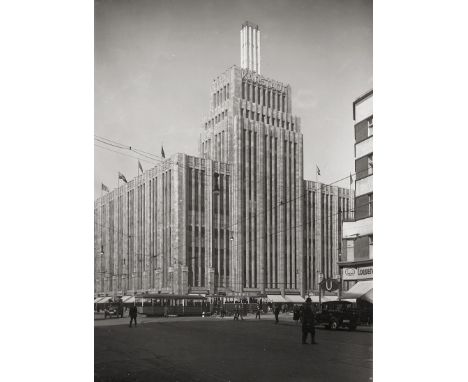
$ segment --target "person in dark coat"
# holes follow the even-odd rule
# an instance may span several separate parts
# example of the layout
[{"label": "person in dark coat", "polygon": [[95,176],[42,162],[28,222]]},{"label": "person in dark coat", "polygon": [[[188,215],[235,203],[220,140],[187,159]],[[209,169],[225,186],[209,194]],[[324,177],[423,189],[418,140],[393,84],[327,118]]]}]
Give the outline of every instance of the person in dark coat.
[{"label": "person in dark coat", "polygon": [[312,340],[311,344],[316,344],[315,337],[315,314],[312,307],[312,302],[310,297],[308,297],[305,304],[302,314],[302,344],[307,344],[307,339],[308,333],[311,333]]},{"label": "person in dark coat", "polygon": [[276,324],[280,321],[279,320],[280,307],[279,305],[276,305],[274,309],[275,320],[275,324]]},{"label": "person in dark coat", "polygon": [[137,324],[137,309],[136,305],[134,305],[130,308],[129,315],[131,320],[130,321],[129,327],[132,327],[132,323],[134,320],[135,326],[136,328]]},{"label": "person in dark coat", "polygon": [[257,318],[260,319],[261,317],[261,308],[260,304],[257,304],[256,310],[256,314],[255,318],[259,317]]},{"label": "person in dark coat", "polygon": [[297,322],[295,323],[298,324],[299,318],[300,317],[299,314],[300,314],[299,310],[297,306],[294,306],[293,313],[293,320]]}]

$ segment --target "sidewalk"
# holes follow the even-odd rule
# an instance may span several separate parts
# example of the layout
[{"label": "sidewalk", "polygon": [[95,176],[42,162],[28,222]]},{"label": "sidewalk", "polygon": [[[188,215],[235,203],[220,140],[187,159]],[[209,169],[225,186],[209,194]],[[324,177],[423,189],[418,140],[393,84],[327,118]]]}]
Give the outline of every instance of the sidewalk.
[{"label": "sidewalk", "polygon": [[[223,318],[220,316],[210,316],[206,317],[196,316],[159,317],[149,317],[142,315],[138,315],[137,319],[138,325],[143,325],[148,323],[167,322],[207,321],[234,321],[233,316],[226,316]],[[128,314],[121,318],[110,318],[104,319],[104,313],[94,313],[94,326],[97,327],[105,326],[128,325],[129,323],[129,319]],[[278,325],[284,325],[301,327],[301,323],[296,323],[292,318],[292,313],[279,314],[279,321]],[[271,313],[261,315],[260,321],[274,321],[276,317]],[[362,332],[373,332],[373,326],[358,326],[355,331]],[[248,321],[257,321],[254,314],[248,314],[242,318]],[[325,329],[321,324],[320,326],[315,327],[320,330]],[[243,322],[240,318],[238,321]],[[341,330],[348,330],[346,329],[338,329]]]}]

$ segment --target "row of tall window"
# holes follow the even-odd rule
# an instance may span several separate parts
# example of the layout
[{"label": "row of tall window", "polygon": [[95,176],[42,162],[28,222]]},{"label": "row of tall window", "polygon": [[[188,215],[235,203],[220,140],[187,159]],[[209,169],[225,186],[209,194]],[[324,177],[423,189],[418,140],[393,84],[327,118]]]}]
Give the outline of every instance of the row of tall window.
[{"label": "row of tall window", "polygon": [[286,130],[294,130],[295,123],[286,121],[282,118],[271,117],[262,113],[255,112],[251,110],[246,110],[241,107],[241,117],[246,118],[250,120],[264,123],[268,125],[271,125],[275,127],[279,127],[286,128]]},{"label": "row of tall window", "polygon": [[205,129],[211,128],[215,126],[218,123],[222,121],[228,117],[228,110],[226,109],[219,113],[211,119],[205,123]]},{"label": "row of tall window", "polygon": [[228,99],[230,98],[230,87],[229,83],[225,85],[220,89],[212,94],[213,100],[213,107],[215,108],[219,106]]},{"label": "row of tall window", "polygon": [[286,111],[286,97],[285,93],[266,88],[247,81],[242,81],[242,99],[264,106],[284,112]]}]

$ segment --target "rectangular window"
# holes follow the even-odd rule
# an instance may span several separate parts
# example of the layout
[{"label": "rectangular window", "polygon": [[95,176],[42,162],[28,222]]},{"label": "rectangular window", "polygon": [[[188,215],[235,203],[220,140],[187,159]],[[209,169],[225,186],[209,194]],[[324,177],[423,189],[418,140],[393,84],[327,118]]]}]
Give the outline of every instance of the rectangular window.
[{"label": "rectangular window", "polygon": [[369,127],[368,120],[364,120],[355,125],[355,142],[357,143],[366,139],[369,137]]},{"label": "rectangular window", "polygon": [[354,245],[354,259],[357,260],[362,260],[369,259],[369,238],[366,236],[362,236],[364,237],[359,237],[355,240]]},{"label": "rectangular window", "polygon": [[250,83],[247,83],[247,101],[250,101],[250,90],[251,86]]},{"label": "rectangular window", "polygon": [[370,217],[373,213],[373,206],[372,208],[373,200],[373,195],[371,194],[366,194],[368,195],[363,195],[356,198],[355,201],[355,219],[358,220]]},{"label": "rectangular window", "polygon": [[253,84],[252,86],[252,102],[255,103],[256,101],[256,88]]},{"label": "rectangular window", "polygon": [[245,82],[242,82],[242,99],[245,99]]},{"label": "rectangular window", "polygon": [[370,155],[360,158],[355,161],[356,176],[356,180],[358,180],[366,177],[372,174],[373,174],[373,154],[370,154]]}]

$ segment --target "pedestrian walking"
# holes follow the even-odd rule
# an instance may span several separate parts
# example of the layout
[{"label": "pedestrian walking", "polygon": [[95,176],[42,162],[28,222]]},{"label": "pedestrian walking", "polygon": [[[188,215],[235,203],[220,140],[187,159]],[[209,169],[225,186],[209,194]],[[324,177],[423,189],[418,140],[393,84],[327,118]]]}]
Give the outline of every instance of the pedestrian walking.
[{"label": "pedestrian walking", "polygon": [[257,316],[259,320],[261,317],[261,305],[259,304],[257,304],[256,310],[256,314],[255,318],[257,319]]},{"label": "pedestrian walking", "polygon": [[316,345],[315,336],[315,314],[312,308],[312,302],[310,297],[307,297],[305,305],[303,310],[302,325],[302,344],[307,344],[307,339],[308,333],[311,333],[311,337],[312,339],[311,343]]},{"label": "pedestrian walking", "polygon": [[136,305],[135,305],[131,307],[129,313],[130,318],[130,322],[129,327],[132,327],[132,322],[136,323],[135,324],[135,328],[137,325],[137,309]]},{"label": "pedestrian walking", "polygon": [[276,305],[274,309],[275,320],[275,324],[278,324],[279,320],[280,306],[278,305]]},{"label": "pedestrian walking", "polygon": [[293,312],[293,319],[296,323],[297,326],[299,319],[300,315],[298,314],[300,314],[299,309],[297,306],[295,306]]}]

